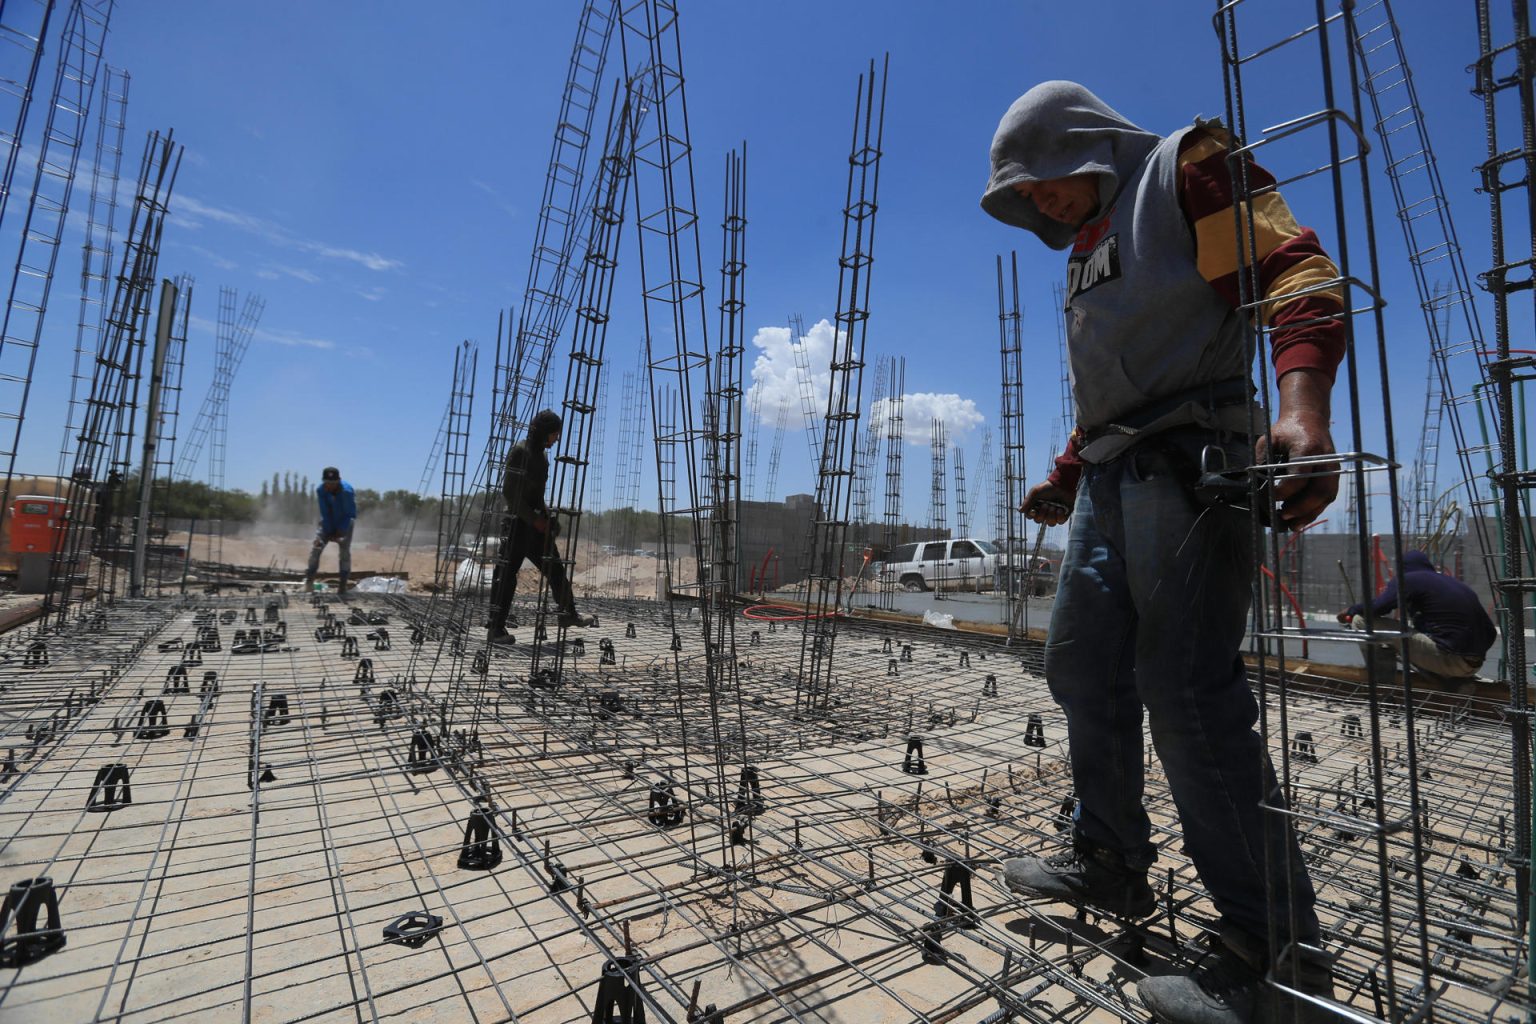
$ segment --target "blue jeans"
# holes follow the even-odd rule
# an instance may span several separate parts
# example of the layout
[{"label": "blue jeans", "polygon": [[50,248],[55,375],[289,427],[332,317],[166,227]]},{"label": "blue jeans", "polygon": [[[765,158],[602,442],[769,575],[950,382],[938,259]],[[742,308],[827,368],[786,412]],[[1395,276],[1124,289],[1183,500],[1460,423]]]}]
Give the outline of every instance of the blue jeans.
[{"label": "blue jeans", "polygon": [[[1106,464],[1087,466],[1078,489],[1046,650],[1048,687],[1066,715],[1078,807],[1076,829],[1082,839],[1121,852],[1132,868],[1148,868],[1157,857],[1144,804],[1143,711],[1183,826],[1184,845],[1224,921],[1265,942],[1272,913],[1280,940],[1316,941],[1315,895],[1287,816],[1261,811],[1260,801],[1284,807],[1270,760],[1255,726],[1258,711],[1241,658],[1253,573],[1250,519],[1240,510],[1199,507],[1181,477],[1213,435],[1190,429],[1166,434]],[[1225,445],[1233,467],[1252,461],[1246,439]],[[1170,447],[1185,453],[1183,467]]]}]

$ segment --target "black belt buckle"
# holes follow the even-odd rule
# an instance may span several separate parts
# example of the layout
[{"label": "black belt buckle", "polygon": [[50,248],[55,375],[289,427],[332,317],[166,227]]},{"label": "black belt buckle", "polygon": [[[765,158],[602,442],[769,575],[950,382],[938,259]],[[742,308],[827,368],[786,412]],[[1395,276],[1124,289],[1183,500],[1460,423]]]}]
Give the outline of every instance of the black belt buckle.
[{"label": "black belt buckle", "polygon": [[[1223,506],[1241,512],[1252,512],[1249,467],[1230,469],[1225,449],[1218,445],[1210,444],[1202,448],[1200,458],[1200,471],[1192,492],[1198,503],[1205,507]],[[1257,513],[1262,524],[1271,528],[1276,520],[1271,480],[1266,476],[1258,485],[1259,507]]]}]

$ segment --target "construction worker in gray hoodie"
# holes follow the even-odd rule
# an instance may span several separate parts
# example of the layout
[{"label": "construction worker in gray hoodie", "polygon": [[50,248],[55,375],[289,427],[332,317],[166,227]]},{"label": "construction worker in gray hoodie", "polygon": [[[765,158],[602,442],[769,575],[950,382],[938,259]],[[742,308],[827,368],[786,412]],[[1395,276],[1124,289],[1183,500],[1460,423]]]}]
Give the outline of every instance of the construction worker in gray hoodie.
[{"label": "construction worker in gray hoodie", "polygon": [[[991,145],[991,175],[980,205],[996,219],[1032,232],[1053,249],[1068,249],[1065,321],[1077,428],[1049,478],[1029,491],[1020,510],[1037,523],[1071,523],[1046,649],[1047,685],[1065,713],[1076,799],[1072,848],[1054,857],[1024,856],[1004,861],[1001,880],[1013,891],[1140,918],[1155,907],[1146,873],[1157,857],[1144,804],[1143,713],[1178,810],[1186,849],[1222,920],[1219,935],[1194,975],[1145,978],[1138,993],[1157,1018],[1177,1024],[1234,1024],[1273,1019],[1330,1019],[1331,957],[1321,947],[1314,892],[1256,723],[1257,709],[1240,655],[1254,572],[1248,489],[1212,490],[1201,466],[1243,470],[1256,461],[1291,465],[1257,511],[1277,529],[1297,529],[1315,520],[1338,492],[1330,428],[1330,387],[1346,341],[1338,272],[1311,230],[1297,226],[1267,171],[1246,164],[1256,252],[1239,260],[1230,137],[1218,124],[1198,121],[1165,137],[1140,129],[1079,84],[1056,81],[1035,86],[1008,108]],[[1278,387],[1278,414],[1266,433],[1255,404],[1239,272],[1257,277]]]}]

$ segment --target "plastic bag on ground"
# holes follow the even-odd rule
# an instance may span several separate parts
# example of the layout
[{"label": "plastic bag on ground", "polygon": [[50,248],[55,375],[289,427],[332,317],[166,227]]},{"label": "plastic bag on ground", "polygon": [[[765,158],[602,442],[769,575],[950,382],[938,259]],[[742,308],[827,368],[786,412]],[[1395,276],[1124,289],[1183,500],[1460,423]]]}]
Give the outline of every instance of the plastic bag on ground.
[{"label": "plastic bag on ground", "polygon": [[954,629],[954,615],[947,613],[938,613],[930,610],[923,613],[923,621],[925,624],[945,629]]},{"label": "plastic bag on ground", "polygon": [[482,568],[474,558],[466,558],[459,563],[454,575],[454,588],[470,588],[479,586],[482,581]]},{"label": "plastic bag on ground", "polygon": [[357,592],[364,593],[395,594],[402,594],[406,592],[406,581],[400,578],[380,576],[370,576],[357,581],[353,589]]}]

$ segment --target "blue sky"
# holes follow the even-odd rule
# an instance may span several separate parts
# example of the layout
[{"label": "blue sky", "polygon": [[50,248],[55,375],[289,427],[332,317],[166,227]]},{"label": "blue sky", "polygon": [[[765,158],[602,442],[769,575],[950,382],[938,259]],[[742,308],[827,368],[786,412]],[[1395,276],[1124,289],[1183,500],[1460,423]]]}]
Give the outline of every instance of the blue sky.
[{"label": "blue sky", "polygon": [[[260,292],[267,308],[230,397],[227,483],[254,490],[276,470],[309,473],[334,462],[356,486],[416,488],[446,403],[454,346],[467,337],[482,344],[475,446],[484,436],[497,311],[520,302],[550,140],[579,7],[576,3],[209,2],[149,1],[118,6],[106,58],[132,74],[126,166],[135,168],[146,130],[172,127],[187,150],[164,236],[161,274],[193,273],[198,285],[182,412],[184,437],[210,379],[218,287]],[[832,316],[854,82],[870,57],[891,56],[868,356],[905,355],[908,392],[959,396],[951,441],[963,444],[973,473],[984,428],[998,429],[995,255],[1018,248],[1026,313],[1027,441],[1032,472],[1044,470],[1060,400],[1051,286],[1063,276],[1063,257],[979,212],[988,143],[999,116],[1019,93],[1041,79],[1077,78],[1145,128],[1166,132],[1223,109],[1221,67],[1208,3],[917,3],[913,2],[684,3],[682,35],[707,281],[713,310],[724,152],[748,141],[747,335],[801,314],[809,326]],[[1469,94],[1476,39],[1471,5],[1419,0],[1395,7],[1472,273],[1488,265],[1487,201],[1472,192],[1484,145],[1480,102]],[[65,238],[19,468],[51,474],[57,462],[78,298],[79,240]],[[1377,213],[1398,429],[1407,446],[1417,441],[1426,352],[1411,279],[1378,166]],[[1252,130],[1320,106],[1311,49],[1251,68]],[[612,477],[621,379],[639,344],[639,301],[629,237],[615,291],[605,477]],[[778,492],[812,489],[798,406],[793,407]],[[928,514],[929,449],[907,447],[905,512],[916,521]],[[1311,3],[1269,4],[1253,40],[1306,23]],[[1332,212],[1315,188],[1300,187],[1291,204],[1332,245]],[[1319,138],[1275,150],[1283,173],[1322,153]],[[758,477],[764,474],[773,425],[766,407]],[[1380,402],[1370,398],[1361,409],[1380,437]]]}]

